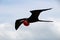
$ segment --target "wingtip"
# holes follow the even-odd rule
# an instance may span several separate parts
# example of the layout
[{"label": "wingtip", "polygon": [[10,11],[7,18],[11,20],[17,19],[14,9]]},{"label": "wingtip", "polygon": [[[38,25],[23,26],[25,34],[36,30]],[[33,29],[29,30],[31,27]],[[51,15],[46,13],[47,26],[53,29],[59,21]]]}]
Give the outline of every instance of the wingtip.
[{"label": "wingtip", "polygon": [[54,21],[50,21],[48,22],[52,22]]},{"label": "wingtip", "polygon": [[52,10],[51,9],[53,8],[49,8],[45,9],[42,9],[42,11]]},{"label": "wingtip", "polygon": [[17,30],[17,28],[14,29]]},{"label": "wingtip", "polygon": [[15,30],[19,29],[18,28],[16,24],[15,25]]},{"label": "wingtip", "polygon": [[53,22],[55,21],[50,21]]},{"label": "wingtip", "polygon": [[50,11],[52,8],[49,8]]},{"label": "wingtip", "polygon": [[14,29],[17,30],[17,28]]},{"label": "wingtip", "polygon": [[45,9],[47,10],[51,10],[53,8],[47,8],[49,9]]}]

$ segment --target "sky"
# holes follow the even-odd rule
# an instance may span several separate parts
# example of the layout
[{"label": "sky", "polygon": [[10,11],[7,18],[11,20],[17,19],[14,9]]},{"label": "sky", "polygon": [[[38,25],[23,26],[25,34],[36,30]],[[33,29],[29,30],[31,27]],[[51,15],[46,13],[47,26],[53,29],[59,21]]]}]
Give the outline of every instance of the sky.
[{"label": "sky", "polygon": [[[0,40],[60,40],[60,1],[58,0],[0,0]],[[42,12],[39,16],[38,18],[40,19],[47,20],[51,20],[55,22],[49,22],[51,23],[45,22],[39,22],[33,23],[31,24],[27,27],[22,24],[16,32],[15,27],[15,21],[18,19],[24,18],[28,18],[31,14],[30,11],[32,10],[43,9],[47,9],[48,8],[53,8],[51,10]]]}]

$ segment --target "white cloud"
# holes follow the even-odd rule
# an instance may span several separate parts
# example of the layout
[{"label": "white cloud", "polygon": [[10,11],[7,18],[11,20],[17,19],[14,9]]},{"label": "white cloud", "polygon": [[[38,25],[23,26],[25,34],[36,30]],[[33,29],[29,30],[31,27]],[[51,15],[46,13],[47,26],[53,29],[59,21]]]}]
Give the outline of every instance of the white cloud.
[{"label": "white cloud", "polygon": [[[10,40],[26,40],[24,39],[29,40],[51,40],[49,39],[54,40],[52,39],[56,40],[60,39],[60,24],[59,26],[60,22],[57,20],[56,20],[52,23],[46,23],[42,22],[44,23],[40,22],[30,24],[30,26],[28,27],[24,27],[22,24],[21,26],[17,31],[15,30],[13,25],[8,23],[6,23],[0,24],[0,39],[5,40],[3,39]],[[22,27],[22,28],[21,29],[21,27]]]},{"label": "white cloud", "polygon": [[32,36],[31,32],[23,30],[21,31],[22,30],[18,31],[17,32],[14,28],[14,26],[12,26],[12,25],[8,23],[3,23],[5,24],[0,24],[0,39],[5,40],[5,39],[10,40],[22,40],[27,39],[28,40],[28,38],[32,38]]},{"label": "white cloud", "polygon": [[53,22],[54,26],[53,28],[53,32],[58,33],[56,34],[60,35],[60,19],[57,20],[55,19],[57,21]]}]

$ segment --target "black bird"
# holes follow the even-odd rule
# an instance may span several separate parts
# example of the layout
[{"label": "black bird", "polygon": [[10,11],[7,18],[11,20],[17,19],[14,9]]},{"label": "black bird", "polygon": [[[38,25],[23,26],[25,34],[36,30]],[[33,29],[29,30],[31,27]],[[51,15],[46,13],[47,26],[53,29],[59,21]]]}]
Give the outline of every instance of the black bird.
[{"label": "black bird", "polygon": [[39,14],[44,11],[51,10],[53,8],[49,8],[47,9],[35,10],[29,11],[33,14],[28,18],[24,18],[16,20],[15,25],[15,29],[17,30],[22,23],[26,26],[28,26],[30,23],[39,22],[37,21],[42,22],[54,22],[52,21],[40,20],[38,18]]}]

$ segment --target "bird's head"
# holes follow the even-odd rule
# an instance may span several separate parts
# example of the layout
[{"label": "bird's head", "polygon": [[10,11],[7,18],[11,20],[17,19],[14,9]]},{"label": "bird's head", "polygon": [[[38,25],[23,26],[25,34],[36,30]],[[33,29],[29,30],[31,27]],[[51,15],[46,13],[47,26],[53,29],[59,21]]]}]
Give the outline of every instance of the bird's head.
[{"label": "bird's head", "polygon": [[26,26],[29,26],[30,22],[29,24],[28,20],[23,20],[23,24]]}]

